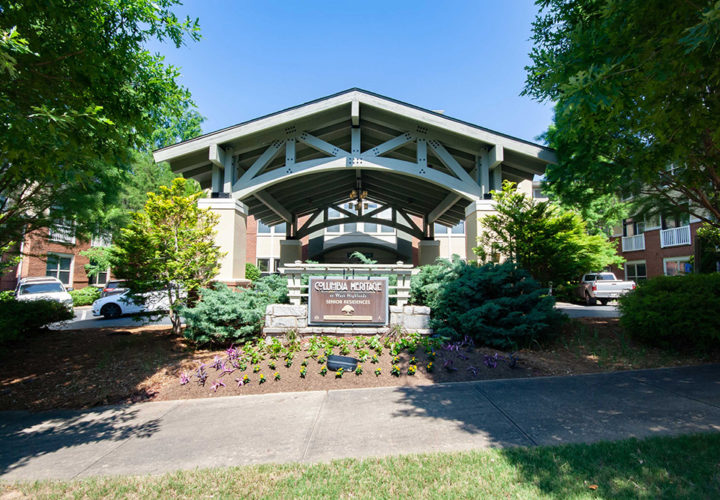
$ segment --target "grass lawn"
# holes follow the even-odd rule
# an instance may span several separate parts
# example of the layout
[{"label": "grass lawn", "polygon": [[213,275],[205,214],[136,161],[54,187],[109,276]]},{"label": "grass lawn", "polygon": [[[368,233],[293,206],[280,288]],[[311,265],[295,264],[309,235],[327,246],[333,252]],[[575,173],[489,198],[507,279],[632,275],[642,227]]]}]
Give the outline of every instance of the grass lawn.
[{"label": "grass lawn", "polygon": [[142,498],[147,497],[172,498],[501,498],[720,498],[720,434],[700,434],[673,438],[668,437],[552,447],[496,449],[473,452],[417,455],[361,460],[346,459],[326,464],[267,465],[178,472],[161,476],[101,478],[65,482],[3,483],[0,498]]}]

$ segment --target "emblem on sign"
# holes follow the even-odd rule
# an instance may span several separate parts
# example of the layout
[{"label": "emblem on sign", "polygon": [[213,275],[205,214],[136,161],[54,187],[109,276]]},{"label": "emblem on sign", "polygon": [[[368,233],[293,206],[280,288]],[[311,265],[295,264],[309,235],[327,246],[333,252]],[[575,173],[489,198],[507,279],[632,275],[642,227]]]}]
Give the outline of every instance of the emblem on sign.
[{"label": "emblem on sign", "polygon": [[309,296],[308,319],[310,325],[332,324],[337,325],[387,325],[388,309],[388,278],[358,278],[350,279],[311,277],[309,281]]}]

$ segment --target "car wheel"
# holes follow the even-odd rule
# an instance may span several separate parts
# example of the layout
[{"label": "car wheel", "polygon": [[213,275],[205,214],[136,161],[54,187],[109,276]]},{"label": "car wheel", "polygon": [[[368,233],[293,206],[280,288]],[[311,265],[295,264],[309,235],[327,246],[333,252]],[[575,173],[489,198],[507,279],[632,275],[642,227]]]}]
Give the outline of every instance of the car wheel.
[{"label": "car wheel", "polygon": [[600,299],[600,301],[601,305],[606,306],[608,305],[609,299]]},{"label": "car wheel", "polygon": [[112,319],[120,317],[122,313],[121,307],[114,303],[110,303],[103,306],[100,312],[106,319]]},{"label": "car wheel", "polygon": [[592,306],[596,304],[596,299],[590,296],[591,295],[587,292],[585,292],[585,305],[588,306]]}]

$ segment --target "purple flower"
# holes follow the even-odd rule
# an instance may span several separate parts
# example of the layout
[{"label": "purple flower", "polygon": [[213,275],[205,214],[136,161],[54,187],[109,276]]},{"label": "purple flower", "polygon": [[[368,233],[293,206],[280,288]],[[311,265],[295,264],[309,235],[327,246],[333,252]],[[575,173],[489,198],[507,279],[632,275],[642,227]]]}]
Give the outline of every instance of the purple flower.
[{"label": "purple flower", "polygon": [[220,386],[225,387],[226,387],[224,383],[220,380],[218,379],[211,385],[211,389],[213,389],[215,393]]},{"label": "purple flower", "polygon": [[237,385],[238,387],[242,387],[244,384],[244,382],[242,378],[236,378]]},{"label": "purple flower", "polygon": [[473,376],[477,376],[478,372],[476,367],[472,366],[469,366],[467,369],[467,371],[471,372],[473,375]]},{"label": "purple flower", "polygon": [[183,385],[189,383],[190,379],[187,373],[186,372],[182,372],[180,375],[180,384]]},{"label": "purple flower", "polygon": [[223,363],[221,359],[217,356],[215,356],[215,357],[212,364],[210,365],[211,367],[217,369],[215,370],[220,370],[222,367]]},{"label": "purple flower", "polygon": [[489,368],[495,368],[497,365],[498,357],[497,352],[494,356],[484,355],[484,361],[485,365]]},{"label": "purple flower", "polygon": [[454,363],[452,360],[448,359],[443,363],[443,368],[447,370],[448,371],[457,371],[457,368],[453,367]]},{"label": "purple flower", "polygon": [[226,350],[227,355],[230,360],[236,359],[238,356],[238,351],[232,346]]}]

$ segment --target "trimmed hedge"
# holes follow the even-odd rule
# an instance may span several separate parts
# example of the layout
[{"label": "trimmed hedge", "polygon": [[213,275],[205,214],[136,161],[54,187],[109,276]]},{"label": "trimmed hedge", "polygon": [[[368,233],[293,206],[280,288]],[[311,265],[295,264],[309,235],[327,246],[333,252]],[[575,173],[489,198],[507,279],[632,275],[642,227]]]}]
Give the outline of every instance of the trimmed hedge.
[{"label": "trimmed hedge", "polygon": [[84,288],[76,290],[73,290],[69,292],[73,300],[73,306],[77,307],[80,306],[91,305],[95,300],[99,299],[101,295],[101,290],[98,288],[93,286],[89,286]]},{"label": "trimmed hedge", "polygon": [[443,261],[433,266],[425,266],[414,280],[412,296],[414,302],[427,304],[432,310],[432,326],[436,334],[452,337],[468,336],[481,344],[501,348],[516,348],[551,335],[565,316],[554,309],[555,299],[524,270],[518,268],[512,263],[477,265],[473,263]]},{"label": "trimmed hedge", "polygon": [[70,320],[74,317],[73,312],[59,302],[47,300],[25,301],[10,300],[0,302],[0,343],[20,338],[54,322]]},{"label": "trimmed hedge", "polygon": [[711,274],[693,274],[682,276],[659,276],[640,283],[635,291],[620,298],[619,305],[621,313],[620,324],[632,338],[651,344],[666,347],[671,346],[679,348],[704,348],[720,342],[720,273]]},{"label": "trimmed hedge", "polygon": [[242,343],[259,336],[263,325],[267,305],[275,303],[288,303],[287,277],[277,275],[271,275],[262,278],[255,282],[252,288],[240,291],[233,291],[223,284],[216,284],[214,288],[201,290],[201,300],[192,308],[183,308],[180,312],[187,325],[183,335],[199,344],[211,343]]}]

